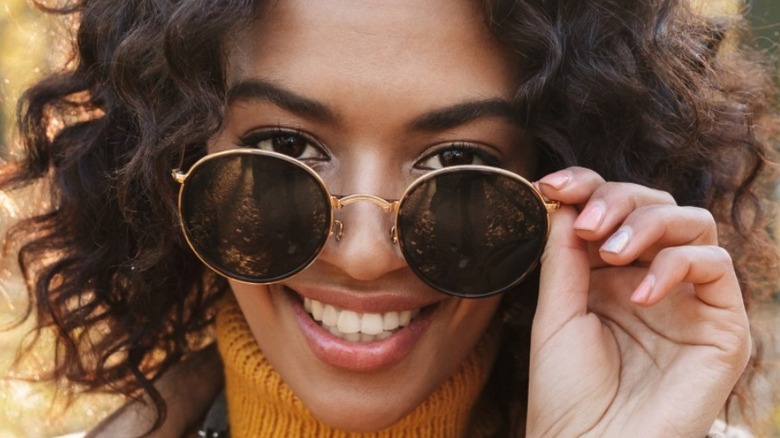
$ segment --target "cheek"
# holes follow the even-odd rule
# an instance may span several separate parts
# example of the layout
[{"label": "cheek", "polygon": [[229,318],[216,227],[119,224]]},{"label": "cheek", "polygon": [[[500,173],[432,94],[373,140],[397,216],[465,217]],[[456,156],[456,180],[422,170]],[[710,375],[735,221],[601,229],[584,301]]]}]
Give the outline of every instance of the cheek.
[{"label": "cheek", "polygon": [[476,319],[481,321],[488,320],[492,317],[499,305],[502,295],[499,294],[479,299],[461,299],[461,304],[460,305],[463,318],[472,320]]},{"label": "cheek", "polygon": [[[249,326],[255,334],[259,333],[272,334],[278,331],[269,329],[276,325],[278,312],[274,308],[275,305],[269,288],[265,286],[245,284],[229,280],[229,284]],[[258,343],[263,344],[262,339],[258,339]]]},{"label": "cheek", "polygon": [[455,312],[450,320],[449,341],[454,349],[461,350],[464,357],[473,345],[475,345],[490,323],[498,308],[501,299],[501,295],[496,295],[487,298],[479,299],[461,299]]}]

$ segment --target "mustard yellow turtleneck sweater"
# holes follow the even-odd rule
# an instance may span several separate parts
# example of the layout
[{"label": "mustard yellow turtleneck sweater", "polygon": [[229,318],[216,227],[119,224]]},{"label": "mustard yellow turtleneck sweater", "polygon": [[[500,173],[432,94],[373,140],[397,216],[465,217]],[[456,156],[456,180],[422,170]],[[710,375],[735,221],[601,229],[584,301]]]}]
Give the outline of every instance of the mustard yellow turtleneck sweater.
[{"label": "mustard yellow turtleneck sweater", "polygon": [[248,437],[367,438],[416,437],[429,438],[476,436],[487,435],[487,421],[473,421],[472,411],[493,360],[498,337],[492,334],[481,341],[457,372],[417,408],[392,426],[373,433],[352,433],[334,429],[315,418],[282,380],[267,361],[258,346],[235,300],[231,298],[224,300],[217,313],[216,334],[220,353],[224,364],[231,438]]}]

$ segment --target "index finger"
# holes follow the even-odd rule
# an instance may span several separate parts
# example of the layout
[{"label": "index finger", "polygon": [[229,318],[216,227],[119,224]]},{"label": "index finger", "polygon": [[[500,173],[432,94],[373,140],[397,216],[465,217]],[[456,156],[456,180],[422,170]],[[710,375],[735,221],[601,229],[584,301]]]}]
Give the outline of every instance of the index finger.
[{"label": "index finger", "polygon": [[570,167],[545,176],[538,181],[539,188],[543,195],[566,204],[582,207],[589,202],[597,199],[604,204],[604,208],[616,208],[622,211],[623,216],[637,208],[645,205],[660,204],[676,205],[675,200],[669,193],[639,184],[628,182],[606,182],[603,177],[593,170],[581,167]]},{"label": "index finger", "polygon": [[606,183],[603,177],[596,172],[586,168],[573,166],[547,175],[538,181],[539,188],[543,195],[566,204],[575,205],[581,205],[588,201],[597,188]]}]

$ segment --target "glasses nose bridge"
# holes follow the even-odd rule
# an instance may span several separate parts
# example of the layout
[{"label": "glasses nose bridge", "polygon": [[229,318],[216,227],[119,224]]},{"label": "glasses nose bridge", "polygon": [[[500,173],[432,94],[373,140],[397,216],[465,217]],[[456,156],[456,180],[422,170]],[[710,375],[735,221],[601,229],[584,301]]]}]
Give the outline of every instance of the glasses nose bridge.
[{"label": "glasses nose bridge", "polygon": [[374,204],[383,209],[386,213],[397,212],[399,201],[395,200],[388,200],[372,194],[350,194],[352,195],[340,196],[331,196],[331,202],[334,209],[341,209],[350,204],[361,201],[366,201]]},{"label": "glasses nose bridge", "polygon": [[[393,213],[397,215],[400,202],[399,200],[388,200],[372,194],[352,194],[344,196],[331,196],[331,205],[334,210],[340,210],[349,205],[361,201],[366,201],[378,206],[386,213]],[[334,220],[333,224],[334,226],[330,233],[335,235],[336,242],[342,239],[344,226],[342,222],[338,220]],[[397,243],[397,234],[396,227],[394,224],[390,230],[390,238],[393,243]]]}]

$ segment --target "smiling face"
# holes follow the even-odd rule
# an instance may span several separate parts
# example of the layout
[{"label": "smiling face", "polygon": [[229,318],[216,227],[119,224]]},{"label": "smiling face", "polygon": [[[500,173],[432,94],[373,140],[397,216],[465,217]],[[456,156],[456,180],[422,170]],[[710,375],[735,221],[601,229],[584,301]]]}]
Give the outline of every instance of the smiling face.
[{"label": "smiling face", "polygon": [[[533,174],[534,160],[512,118],[509,103],[517,86],[516,66],[506,51],[490,36],[476,2],[444,0],[426,1],[374,2],[281,0],[266,6],[255,25],[243,31],[230,50],[228,61],[229,104],[223,132],[210,145],[211,152],[242,146],[272,150],[296,157],[317,171],[332,194],[367,194],[397,200],[414,179],[433,169],[449,165],[474,163],[500,166],[526,176]],[[265,356],[305,405],[322,421],[342,429],[364,431],[387,427],[417,406],[458,368],[485,330],[498,306],[499,296],[476,300],[457,299],[433,291],[414,275],[389,235],[393,217],[371,202],[357,202],[335,212],[344,227],[341,240],[330,238],[318,259],[304,271],[283,283],[267,286],[229,283]]]}]

